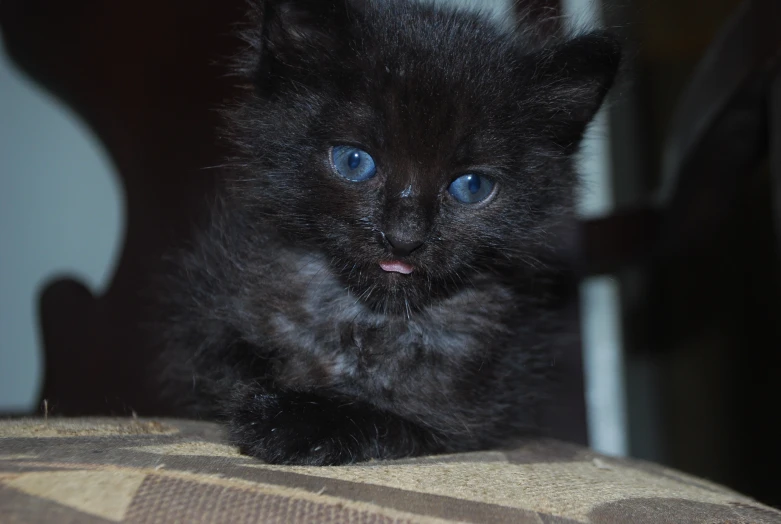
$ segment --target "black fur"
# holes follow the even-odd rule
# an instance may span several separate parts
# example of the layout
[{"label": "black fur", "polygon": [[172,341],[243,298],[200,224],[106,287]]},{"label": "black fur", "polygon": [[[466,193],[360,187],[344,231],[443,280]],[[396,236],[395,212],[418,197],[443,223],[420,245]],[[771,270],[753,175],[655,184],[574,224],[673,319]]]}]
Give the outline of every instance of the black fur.
[{"label": "black fur", "polygon": [[[174,311],[167,324],[167,383],[189,414],[224,418],[234,442],[249,454],[274,463],[328,464],[499,446],[535,428],[536,407],[545,390],[557,346],[575,331],[564,313],[575,287],[564,253],[577,182],[571,160],[584,131],[611,85],[621,55],[616,41],[601,31],[569,38],[542,34],[533,26],[506,30],[477,14],[397,0],[269,0],[255,6],[247,50],[237,68],[250,89],[228,116],[227,129],[236,149],[223,197],[213,210],[212,220],[192,249],[178,259],[178,280],[166,294]],[[336,144],[356,144],[376,158],[379,174],[368,181],[352,184],[335,175],[329,162],[329,149]],[[471,206],[456,202],[446,191],[451,180],[470,171],[493,177],[499,190],[486,202]],[[424,245],[402,259],[416,268],[410,276],[383,272],[378,262],[392,258],[384,233],[425,239]]]}]

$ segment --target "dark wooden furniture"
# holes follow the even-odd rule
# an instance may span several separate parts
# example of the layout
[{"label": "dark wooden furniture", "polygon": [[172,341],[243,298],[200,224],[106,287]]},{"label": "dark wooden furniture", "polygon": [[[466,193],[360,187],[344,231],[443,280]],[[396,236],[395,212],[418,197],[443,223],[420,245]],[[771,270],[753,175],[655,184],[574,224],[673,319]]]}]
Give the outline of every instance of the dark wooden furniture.
[{"label": "dark wooden furniture", "polygon": [[[770,503],[781,506],[781,491],[773,477],[781,465],[781,430],[773,408],[781,399],[781,282],[779,258],[781,226],[781,133],[781,4],[775,0],[749,0],[742,3],[710,45],[681,96],[665,144],[660,189],[637,206],[582,225],[583,274],[620,274],[628,268],[636,268],[642,296],[623,316],[627,340],[627,361],[656,382],[643,390],[630,383],[628,395],[652,395],[661,406],[661,416],[650,429],[665,463],[733,485]],[[635,412],[630,414],[637,432],[648,414]],[[629,399],[629,407],[643,405],[642,399]]]},{"label": "dark wooden furniture", "polygon": [[218,118],[213,109],[230,94],[231,81],[225,77],[220,63],[231,56],[239,43],[229,35],[244,9],[243,0],[100,1],[59,2],[47,0],[13,0],[0,2],[0,25],[8,54],[25,72],[65,102],[84,118],[109,153],[124,190],[126,217],[125,244],[108,292],[98,298],[75,280],[52,281],[40,298],[40,316],[46,355],[43,399],[53,399],[50,408],[61,413],[78,414],[138,412],[163,415],[167,410],[145,387],[146,369],[156,350],[137,327],[146,315],[142,289],[146,284],[145,276],[156,270],[164,250],[188,239],[194,214],[206,202],[216,171],[203,168],[220,162],[215,133]]}]

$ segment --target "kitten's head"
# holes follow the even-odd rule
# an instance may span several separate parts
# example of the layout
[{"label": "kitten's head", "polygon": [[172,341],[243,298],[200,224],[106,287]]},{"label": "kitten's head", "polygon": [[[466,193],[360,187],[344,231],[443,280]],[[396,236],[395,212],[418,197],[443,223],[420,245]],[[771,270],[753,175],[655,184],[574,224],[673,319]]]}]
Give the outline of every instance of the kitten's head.
[{"label": "kitten's head", "polygon": [[620,53],[616,40],[601,32],[570,38],[532,38],[533,30],[506,31],[492,24],[487,17],[399,0],[268,0],[257,5],[258,27],[248,39],[251,49],[242,62],[242,71],[251,81],[251,93],[232,116],[232,129],[242,167],[233,187],[245,209],[271,220],[290,238],[323,251],[346,286],[368,303],[395,311],[419,307],[435,297],[467,285],[474,274],[530,265],[557,241],[549,231],[571,215],[576,181],[571,159],[587,125],[599,107],[617,71]]}]

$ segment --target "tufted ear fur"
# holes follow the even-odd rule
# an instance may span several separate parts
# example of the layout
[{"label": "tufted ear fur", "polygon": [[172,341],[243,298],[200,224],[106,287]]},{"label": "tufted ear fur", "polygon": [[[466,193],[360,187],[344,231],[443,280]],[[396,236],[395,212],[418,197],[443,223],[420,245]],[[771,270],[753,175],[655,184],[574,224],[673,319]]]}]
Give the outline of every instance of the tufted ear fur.
[{"label": "tufted ear fur", "polygon": [[349,40],[350,30],[350,20],[359,12],[349,0],[269,0],[265,2],[264,39],[268,52],[287,62],[300,61],[307,62],[318,58],[318,56],[336,50]]},{"label": "tufted ear fur", "polygon": [[249,47],[236,58],[234,69],[236,74],[249,80],[262,92],[272,90],[278,81],[283,78],[294,79],[300,82],[316,81],[322,73],[320,66],[334,62],[335,58],[350,50],[353,40],[353,22],[362,15],[363,0],[249,0],[250,8],[246,29],[240,34]]},{"label": "tufted ear fur", "polygon": [[567,150],[577,146],[588,124],[599,109],[617,74],[621,60],[621,47],[616,37],[605,31],[595,31],[556,45],[532,55],[536,62],[530,89],[537,93],[534,99],[538,101],[538,115],[548,121],[544,126],[553,140]]},{"label": "tufted ear fur", "polygon": [[348,48],[352,40],[351,26],[355,18],[361,16],[362,0],[249,0],[251,6],[247,29],[241,35],[250,47],[239,57],[236,69],[239,74],[254,80],[260,75],[265,76],[272,70],[276,74],[302,73],[323,62]]}]

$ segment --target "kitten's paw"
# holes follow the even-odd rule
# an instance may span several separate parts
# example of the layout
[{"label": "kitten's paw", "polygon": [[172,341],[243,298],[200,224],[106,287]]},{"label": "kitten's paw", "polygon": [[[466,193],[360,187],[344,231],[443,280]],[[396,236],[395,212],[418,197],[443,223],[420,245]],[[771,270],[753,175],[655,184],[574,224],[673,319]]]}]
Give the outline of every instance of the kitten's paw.
[{"label": "kitten's paw", "polygon": [[281,393],[254,393],[246,396],[240,404],[234,407],[229,426],[231,439],[244,453],[273,464],[338,465],[384,456],[383,450],[379,443],[379,429],[369,414],[342,402],[301,393],[285,392]]}]

